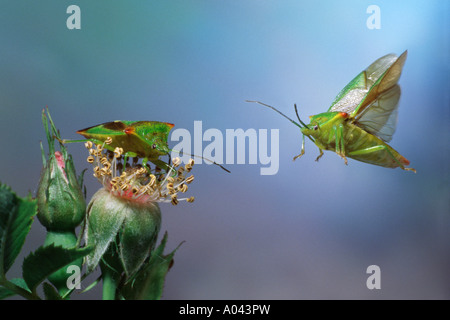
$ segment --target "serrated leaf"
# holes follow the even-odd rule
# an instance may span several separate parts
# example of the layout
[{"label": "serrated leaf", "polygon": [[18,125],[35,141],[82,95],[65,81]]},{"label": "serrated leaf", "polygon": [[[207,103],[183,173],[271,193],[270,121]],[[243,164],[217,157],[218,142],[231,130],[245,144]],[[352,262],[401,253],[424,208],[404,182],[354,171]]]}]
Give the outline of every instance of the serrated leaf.
[{"label": "serrated leaf", "polygon": [[[11,296],[15,295],[17,294],[13,291],[0,285],[0,300],[4,299]],[[25,282],[22,278],[14,278],[10,280],[8,280],[12,283],[23,289],[28,290],[28,288]]]},{"label": "serrated leaf", "polygon": [[30,253],[24,260],[22,268],[23,277],[29,288],[34,291],[36,287],[50,275],[61,268],[87,255],[92,251],[92,247],[82,248],[72,248],[68,249],[58,246],[52,245],[38,248],[34,253]]},{"label": "serrated leaf", "polygon": [[24,243],[27,235],[30,230],[34,215],[36,214],[36,200],[31,199],[31,197],[25,198],[17,197],[15,193],[6,185],[0,185],[0,277],[5,275],[14,262]]},{"label": "serrated leaf", "polygon": [[62,300],[62,298],[57,291],[53,286],[46,282],[44,282],[43,285],[43,289],[46,300]]},{"label": "serrated leaf", "polygon": [[153,251],[147,264],[138,274],[132,283],[127,284],[122,291],[123,296],[127,299],[148,300],[157,300],[161,298],[163,290],[166,275],[170,268],[173,262],[173,257],[179,246],[177,248],[167,255],[163,254],[167,240],[167,232],[166,232],[159,246]]}]

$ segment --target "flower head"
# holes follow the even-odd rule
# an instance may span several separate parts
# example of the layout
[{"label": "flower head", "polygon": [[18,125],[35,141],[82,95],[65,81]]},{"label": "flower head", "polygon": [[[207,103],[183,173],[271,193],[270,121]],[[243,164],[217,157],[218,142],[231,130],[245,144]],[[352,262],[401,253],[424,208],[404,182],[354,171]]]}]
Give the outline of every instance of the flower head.
[{"label": "flower head", "polygon": [[[180,158],[175,158],[166,173],[162,173],[160,169],[156,168],[150,173],[148,167],[137,163],[137,159],[135,157],[132,164],[122,162],[123,158],[123,148],[117,148],[112,152],[103,147],[105,145],[95,145],[89,141],[84,144],[89,151],[89,155],[86,161],[93,165],[94,175],[104,187],[114,195],[120,198],[142,204],[158,202],[169,202],[176,206],[181,201],[193,202],[195,197],[184,198],[178,199],[178,193],[186,193],[189,185],[194,179],[193,175],[186,177],[187,173],[191,171],[194,164],[193,158],[184,167],[180,165],[181,161]],[[110,138],[107,138],[104,144],[110,143]]]},{"label": "flower head", "polygon": [[193,160],[184,166],[180,166],[181,160],[177,158],[173,159],[172,163],[165,172],[157,168],[150,170],[148,166],[138,164],[138,159],[134,158],[131,164],[126,161],[121,148],[117,148],[112,151],[106,145],[112,143],[109,137],[104,143],[96,145],[89,141],[85,145],[89,152],[87,161],[93,165],[94,175],[104,187],[95,193],[88,206],[87,226],[85,234],[86,245],[94,245],[94,250],[87,258],[87,268],[90,272],[101,262],[104,269],[109,265],[115,265],[114,272],[125,275],[126,279],[132,279],[142,268],[148,259],[157,239],[161,224],[161,215],[159,203],[164,202],[176,205],[181,201],[193,202],[195,197],[183,198],[178,198],[178,193],[187,193],[189,184],[195,179],[193,175],[187,176],[194,164]]}]

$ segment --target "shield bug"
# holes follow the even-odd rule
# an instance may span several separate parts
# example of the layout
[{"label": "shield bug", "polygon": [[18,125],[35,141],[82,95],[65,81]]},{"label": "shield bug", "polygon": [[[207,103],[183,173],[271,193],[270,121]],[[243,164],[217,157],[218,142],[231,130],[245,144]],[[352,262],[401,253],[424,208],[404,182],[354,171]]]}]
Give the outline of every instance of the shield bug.
[{"label": "shield bug", "polygon": [[407,55],[407,50],[399,56],[388,54],[378,59],[346,85],[337,96],[327,111],[310,117],[310,123],[306,124],[300,119],[296,105],[295,110],[299,123],[291,119],[275,108],[258,101],[247,101],[261,104],[274,110],[289,120],[300,128],[302,133],[302,143],[301,152],[294,160],[304,155],[305,135],[318,146],[320,153],[316,161],[323,155],[323,150],[335,151],[347,163],[347,157],[374,165],[391,168],[399,167],[404,170],[416,172],[414,168],[407,168],[409,161],[392,148],[388,143],[392,138],[396,126],[400,93],[400,88],[397,83],[400,77]]},{"label": "shield bug", "polygon": [[[175,150],[169,149],[167,141],[170,130],[174,127],[174,124],[156,121],[130,121],[116,120],[118,121],[109,122],[79,130],[75,132],[87,138],[83,140],[61,140],[62,143],[83,142],[90,141],[103,147],[112,152],[117,148],[123,149],[124,163],[126,163],[128,158],[142,158],[142,166],[147,166],[148,161],[152,162],[157,167],[167,171],[168,165],[159,158],[166,155],[170,156],[170,152]],[[227,169],[213,161],[202,158],[219,166],[229,173]],[[197,157],[195,154],[190,156]]]}]

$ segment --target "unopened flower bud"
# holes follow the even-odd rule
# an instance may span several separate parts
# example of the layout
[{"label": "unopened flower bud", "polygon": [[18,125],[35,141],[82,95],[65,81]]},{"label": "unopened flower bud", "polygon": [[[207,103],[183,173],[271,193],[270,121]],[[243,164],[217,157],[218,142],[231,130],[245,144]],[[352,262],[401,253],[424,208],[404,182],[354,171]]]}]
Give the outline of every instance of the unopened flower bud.
[{"label": "unopened flower bud", "polygon": [[61,152],[58,151],[53,154],[51,154],[41,174],[37,195],[38,205],[38,219],[48,230],[72,230],[81,223],[85,214],[86,203],[81,189],[78,183],[70,154],[66,159]]},{"label": "unopened flower bud", "polygon": [[[61,143],[61,151],[55,151],[55,138],[59,138],[59,133],[56,129],[48,112],[48,119],[43,109],[42,118],[48,142],[49,152],[48,160],[46,158],[41,144],[43,162],[44,166],[41,175],[37,193],[38,217],[39,221],[47,228],[47,232],[44,246],[54,245],[66,248],[74,248],[77,244],[77,238],[75,232],[75,228],[81,223],[85,216],[86,208],[86,203],[80,186],[81,182],[78,181],[72,159],[63,145]],[[69,289],[66,284],[68,276],[67,272],[67,268],[64,267],[47,277],[53,285],[57,288],[60,294],[65,294]],[[72,264],[80,268],[82,263],[81,259]],[[51,129],[49,129],[48,121],[50,122]]]}]

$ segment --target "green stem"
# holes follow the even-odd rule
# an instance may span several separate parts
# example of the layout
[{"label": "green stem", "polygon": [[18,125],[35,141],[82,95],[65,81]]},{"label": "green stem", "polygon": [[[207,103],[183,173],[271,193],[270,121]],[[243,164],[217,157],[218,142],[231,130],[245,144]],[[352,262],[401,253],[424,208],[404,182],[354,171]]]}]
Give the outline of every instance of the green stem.
[{"label": "green stem", "polygon": [[105,268],[102,268],[103,290],[103,300],[115,300],[116,297],[117,281],[114,276],[114,272],[107,267],[103,267]]},{"label": "green stem", "polygon": [[21,296],[29,300],[41,300],[41,298],[36,294],[22,288],[7,280],[3,280],[5,281],[0,281],[0,285]]},{"label": "green stem", "polygon": [[[76,246],[77,240],[76,235],[74,230],[57,231],[55,230],[47,230],[46,240],[45,238],[44,246],[55,245],[61,246],[64,248],[72,248]],[[56,287],[58,291],[61,296],[68,297],[68,294],[73,291],[67,287],[67,283],[68,275],[66,271],[68,266],[66,266],[51,274],[48,278],[51,283]],[[80,269],[82,265],[82,259],[80,259],[71,264],[78,266]]]}]

